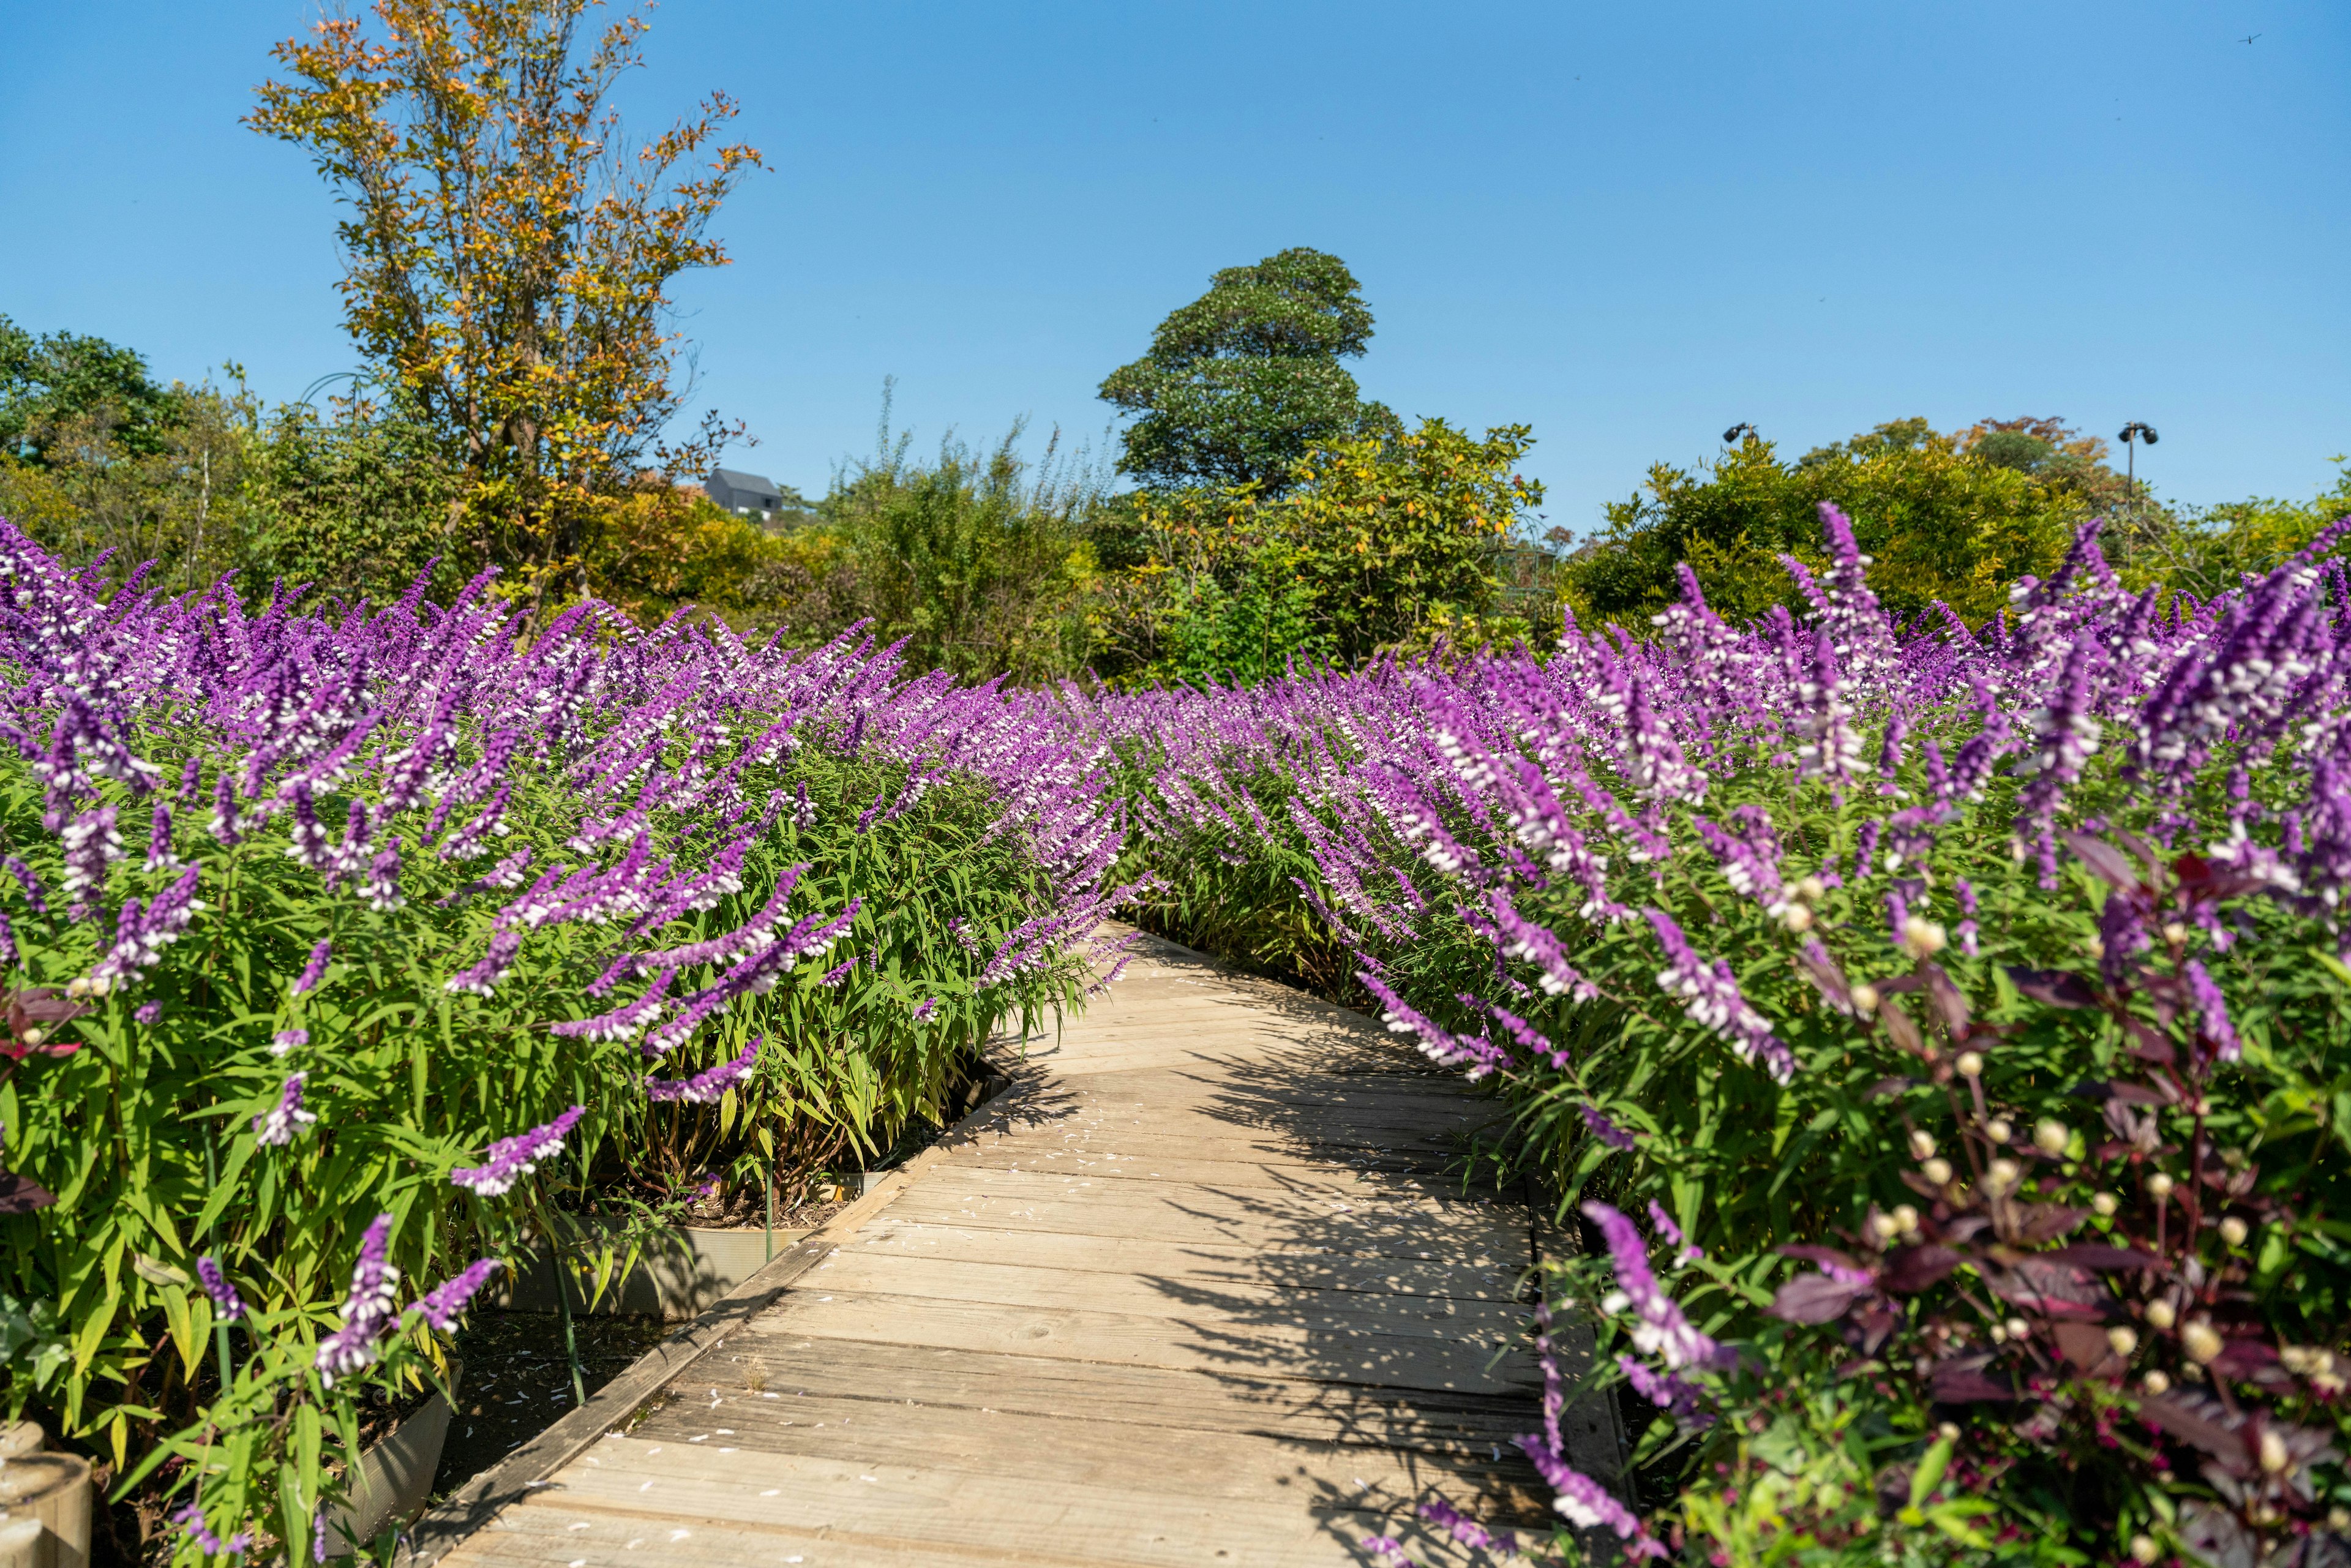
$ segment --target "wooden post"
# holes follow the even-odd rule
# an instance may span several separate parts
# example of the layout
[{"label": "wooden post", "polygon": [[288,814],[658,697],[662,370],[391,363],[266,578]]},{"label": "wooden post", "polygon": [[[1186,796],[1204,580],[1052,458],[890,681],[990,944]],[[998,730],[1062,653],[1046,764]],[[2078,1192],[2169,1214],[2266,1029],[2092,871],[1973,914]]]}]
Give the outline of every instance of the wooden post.
[{"label": "wooden post", "polygon": [[21,1456],[40,1452],[43,1447],[44,1436],[41,1427],[28,1420],[0,1424],[0,1461],[14,1459]]},{"label": "wooden post", "polygon": [[88,1568],[90,1525],[89,1461],[72,1455],[36,1453],[0,1462],[0,1507],[11,1525],[28,1520],[41,1527],[25,1559],[31,1568]]}]

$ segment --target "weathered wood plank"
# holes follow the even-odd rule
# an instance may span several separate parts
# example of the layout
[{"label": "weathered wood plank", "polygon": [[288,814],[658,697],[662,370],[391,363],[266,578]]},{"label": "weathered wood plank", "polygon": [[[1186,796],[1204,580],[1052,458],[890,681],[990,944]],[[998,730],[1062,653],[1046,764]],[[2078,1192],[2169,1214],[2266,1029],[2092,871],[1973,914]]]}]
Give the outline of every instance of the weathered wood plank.
[{"label": "weathered wood plank", "polygon": [[[1060,1232],[1012,1232],[922,1222],[890,1213],[840,1245],[839,1259],[877,1250],[955,1262],[1016,1262],[1072,1273],[1191,1280],[1402,1296],[1436,1295],[1491,1301],[1516,1300],[1524,1273],[1524,1261],[1515,1256],[1477,1264],[1458,1254],[1426,1260],[1301,1249],[1280,1250]],[[1069,1289],[1083,1291],[1091,1282],[1072,1280]]]},{"label": "weathered wood plank", "polygon": [[1279,1365],[1293,1375],[1389,1387],[1501,1392],[1537,1386],[1532,1364],[1515,1346],[1516,1336],[1477,1323],[1442,1322],[1414,1330],[1359,1315],[1332,1314],[1322,1323],[1203,1311],[1197,1322],[1073,1307],[1027,1307],[841,1291],[820,1296],[797,1291],[782,1312],[765,1314],[740,1332],[799,1342],[848,1340],[869,1343],[1011,1352],[1082,1361],[1207,1370],[1249,1364]]}]

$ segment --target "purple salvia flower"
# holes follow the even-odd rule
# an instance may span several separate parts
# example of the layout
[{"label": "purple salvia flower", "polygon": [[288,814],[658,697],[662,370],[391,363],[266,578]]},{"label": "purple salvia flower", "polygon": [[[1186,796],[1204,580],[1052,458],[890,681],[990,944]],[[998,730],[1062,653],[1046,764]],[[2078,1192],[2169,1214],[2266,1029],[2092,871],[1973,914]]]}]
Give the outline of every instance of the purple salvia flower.
[{"label": "purple salvia flower", "polygon": [[1515,1553],[1519,1548],[1516,1534],[1510,1531],[1495,1531],[1469,1519],[1441,1496],[1433,1496],[1417,1509],[1421,1518],[1443,1530],[1458,1542],[1476,1550],[1491,1552],[1499,1558]]},{"label": "purple salvia flower", "polygon": [[287,784],[284,793],[290,800],[295,824],[286,854],[323,875],[333,872],[334,853],[326,830],[318,815],[311,786],[307,779],[297,778]]},{"label": "purple salvia flower", "polygon": [[322,982],[333,952],[331,939],[322,939],[314,946],[304,967],[294,983],[292,989],[296,996],[308,995]]},{"label": "purple salvia flower", "polygon": [[2041,886],[2047,891],[2057,887],[2057,868],[2053,824],[2064,790],[2079,779],[2084,764],[2099,747],[2103,728],[2093,714],[2093,686],[2103,652],[2095,632],[2085,630],[2076,640],[2043,706],[2025,716],[2035,735],[2032,750],[2014,770],[2030,778],[2020,792],[2016,831],[2021,844],[2029,834],[2040,852]]},{"label": "purple salvia flower", "polygon": [[384,848],[371,858],[360,883],[359,894],[371,909],[381,913],[397,910],[404,902],[399,885],[402,842],[400,835],[393,835],[388,840]]},{"label": "purple salvia flower", "polygon": [[535,1170],[538,1163],[559,1152],[565,1136],[584,1114],[584,1106],[573,1105],[549,1123],[491,1144],[481,1166],[452,1169],[450,1182],[486,1197],[508,1193],[520,1176]]},{"label": "purple salvia flower", "polygon": [[1594,999],[1600,993],[1566,960],[1562,945],[1548,927],[1524,918],[1504,890],[1497,889],[1489,894],[1488,904],[1496,926],[1511,956],[1532,963],[1541,970],[1537,985],[1548,995],[1566,995],[1580,1002]]},{"label": "purple salvia flower", "polygon": [[362,1370],[379,1358],[382,1336],[397,1319],[396,1294],[398,1270],[388,1262],[388,1242],[392,1216],[381,1213],[365,1232],[347,1301],[340,1311],[343,1326],[320,1343],[313,1364],[329,1388],[337,1379]]},{"label": "purple salvia flower", "polygon": [[1,862],[19,884],[30,907],[36,914],[46,914],[47,910],[47,899],[39,880],[27,864],[18,855],[9,854]]},{"label": "purple salvia flower", "polygon": [[289,1145],[299,1126],[318,1121],[318,1116],[303,1108],[303,1094],[307,1073],[297,1071],[284,1081],[279,1103],[268,1112],[255,1117],[253,1123],[256,1144],[266,1146],[285,1146]]},{"label": "purple salvia flower", "polygon": [[273,1056],[282,1058],[295,1049],[308,1045],[310,1039],[309,1032],[306,1029],[293,1028],[277,1031],[274,1036],[270,1052]]},{"label": "purple salvia flower", "polygon": [[208,1255],[197,1258],[195,1267],[200,1281],[214,1303],[215,1319],[220,1322],[235,1322],[243,1317],[246,1310],[239,1294],[226,1279],[215,1260]]},{"label": "purple salvia flower", "polygon": [[1664,912],[1651,907],[1645,912],[1667,953],[1669,967],[1658,972],[1657,983],[1667,993],[1685,998],[1685,1011],[1694,1019],[1729,1039],[1740,1053],[1784,1083],[1792,1077],[1795,1066],[1792,1056],[1773,1033],[1768,1022],[1744,1000],[1728,964],[1718,958],[1709,966],[1692,950],[1677,925]]},{"label": "purple salvia flower", "polygon": [[419,1312],[434,1330],[445,1332],[451,1329],[473,1296],[502,1267],[497,1260],[484,1257],[411,1304],[411,1310]]},{"label": "purple salvia flower", "polygon": [[449,991],[489,996],[511,967],[522,944],[522,933],[513,930],[502,930],[494,935],[482,959],[444,983]]},{"label": "purple salvia flower", "polygon": [[245,837],[239,822],[238,800],[230,773],[225,770],[216,778],[214,813],[208,825],[210,832],[225,845],[235,846]]},{"label": "purple salvia flower", "polygon": [[1703,1249],[1689,1243],[1677,1223],[1663,1207],[1653,1199],[1648,1201],[1648,1211],[1658,1234],[1676,1252],[1677,1263],[1702,1260],[1705,1255]]},{"label": "purple salvia flower", "polygon": [[1608,1528],[1625,1542],[1624,1552],[1632,1559],[1661,1559],[1668,1555],[1665,1547],[1647,1533],[1637,1519],[1595,1480],[1566,1465],[1555,1450],[1540,1437],[1531,1435],[1516,1440],[1554,1491],[1553,1509],[1580,1529]]},{"label": "purple salvia flower", "polygon": [[154,807],[152,820],[150,841],[143,869],[152,872],[177,867],[180,862],[172,851],[172,818],[171,807],[159,798]]},{"label": "purple salvia flower", "polygon": [[1855,777],[1863,741],[1852,723],[1852,714],[1830,632],[1823,628],[1814,632],[1808,667],[1796,690],[1803,707],[1795,727],[1801,741],[1796,756],[1799,778],[1825,779],[1836,787]]},{"label": "purple salvia flower", "polygon": [[124,857],[126,852],[117,828],[117,811],[111,806],[94,809],[68,822],[58,833],[64,852],[65,870],[60,890],[74,900],[76,908],[86,908],[88,902],[82,895],[103,887],[109,864]]},{"label": "purple salvia flower", "polygon": [[819,985],[827,988],[835,988],[844,982],[852,971],[859,964],[861,956],[853,953],[850,956],[820,977]]},{"label": "purple salvia flower", "polygon": [[1703,1410],[1704,1388],[1675,1373],[1656,1371],[1627,1354],[1618,1358],[1619,1367],[1631,1385],[1644,1399],[1679,1421],[1699,1427],[1712,1425],[1712,1415]]},{"label": "purple salvia flower", "polygon": [[549,1026],[550,1031],[560,1036],[617,1040],[632,1039],[638,1031],[658,1019],[666,1007],[665,997],[678,972],[674,968],[664,969],[653,984],[641,997],[621,1007],[585,1019],[561,1021]]},{"label": "purple salvia flower", "polygon": [[2241,1045],[2232,1025],[2223,993],[2199,961],[2190,958],[2181,967],[2189,994],[2199,1018],[2202,1036],[2213,1044],[2219,1061],[2234,1061],[2241,1056]]},{"label": "purple salvia flower", "polygon": [[914,1020],[918,1022],[927,1020],[935,1010],[939,998],[935,995],[925,999],[914,1011],[913,1015]]},{"label": "purple salvia flower", "polygon": [[162,1015],[163,1009],[161,1002],[151,1000],[138,1007],[133,1013],[134,1020],[143,1026],[152,1026],[158,1022]]},{"label": "purple salvia flower", "polygon": [[1635,1147],[1638,1134],[1622,1127],[1594,1107],[1586,1103],[1577,1108],[1588,1131],[1604,1145],[1619,1151],[1629,1151]]},{"label": "purple salvia flower", "polygon": [[254,1538],[249,1531],[240,1531],[225,1542],[206,1524],[201,1503],[192,1501],[171,1516],[173,1521],[181,1525],[191,1542],[207,1557],[240,1556],[251,1550]]},{"label": "purple salvia flower", "polygon": [[1696,1328],[1659,1284],[1650,1268],[1645,1243],[1630,1220],[1615,1208],[1595,1200],[1583,1203],[1581,1210],[1601,1228],[1610,1249],[1618,1291],[1603,1308],[1611,1312],[1629,1311],[1634,1314],[1633,1343],[1645,1354],[1659,1357],[1668,1369],[1729,1367],[1735,1358],[1729,1351]]},{"label": "purple salvia flower", "polygon": [[1383,1535],[1363,1537],[1359,1543],[1361,1550],[1381,1568],[1414,1568],[1413,1560],[1407,1549],[1394,1537]]},{"label": "purple salvia flower", "polygon": [[1441,1065],[1466,1067],[1468,1076],[1473,1082],[1508,1062],[1508,1053],[1489,1040],[1457,1035],[1445,1030],[1407,1005],[1375,975],[1367,970],[1358,972],[1356,978],[1383,1004],[1383,1019],[1391,1032],[1416,1034],[1423,1053]]},{"label": "purple salvia flower", "polygon": [[665,1081],[650,1075],[645,1081],[645,1092],[652,1101],[682,1101],[691,1103],[704,1103],[715,1101],[737,1083],[755,1066],[763,1036],[756,1036],[738,1056],[683,1081]]}]

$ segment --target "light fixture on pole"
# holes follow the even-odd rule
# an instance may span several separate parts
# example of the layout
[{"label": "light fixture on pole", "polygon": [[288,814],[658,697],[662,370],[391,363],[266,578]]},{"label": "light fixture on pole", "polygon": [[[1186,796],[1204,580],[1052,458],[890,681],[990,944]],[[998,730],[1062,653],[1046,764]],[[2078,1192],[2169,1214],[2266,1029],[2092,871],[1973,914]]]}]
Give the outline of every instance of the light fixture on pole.
[{"label": "light fixture on pole", "polygon": [[1723,433],[1722,441],[1727,445],[1737,444],[1742,436],[1752,439],[1760,439],[1760,434],[1751,423],[1742,422],[1734,425]]},{"label": "light fixture on pole", "polygon": [[2139,444],[2156,445],[2156,428],[2142,418],[2134,418],[2114,440],[2123,443],[2123,484],[2126,486],[2132,510],[2139,510]]}]

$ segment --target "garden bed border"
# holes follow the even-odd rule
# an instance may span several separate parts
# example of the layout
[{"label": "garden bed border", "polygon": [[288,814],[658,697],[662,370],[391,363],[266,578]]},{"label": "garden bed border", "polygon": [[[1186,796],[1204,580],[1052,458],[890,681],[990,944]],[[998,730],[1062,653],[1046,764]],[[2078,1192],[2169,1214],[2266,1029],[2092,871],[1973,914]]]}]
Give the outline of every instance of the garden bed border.
[{"label": "garden bed border", "polygon": [[[430,1568],[507,1506],[522,1500],[598,1440],[620,1427],[705,1353],[775,1302],[836,1246],[896,1197],[913,1177],[953,1150],[967,1145],[1032,1092],[1040,1081],[1016,1060],[988,1076],[987,1096],[921,1151],[883,1174],[863,1194],[632,1364],[579,1406],[420,1517],[402,1537],[394,1559],[395,1568]],[[1029,1040],[1005,1039],[997,1045],[1019,1051]]]}]

